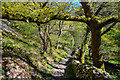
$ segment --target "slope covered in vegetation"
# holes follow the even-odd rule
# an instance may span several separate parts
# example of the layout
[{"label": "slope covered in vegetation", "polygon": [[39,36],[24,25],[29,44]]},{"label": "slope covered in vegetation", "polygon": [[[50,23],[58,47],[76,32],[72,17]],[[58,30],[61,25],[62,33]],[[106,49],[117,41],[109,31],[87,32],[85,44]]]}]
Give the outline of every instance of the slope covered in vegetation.
[{"label": "slope covered in vegetation", "polygon": [[[65,70],[70,58],[74,58],[84,65],[85,64],[92,66],[94,66],[98,69],[102,69],[102,72],[108,71],[113,78],[119,79],[120,73],[120,39],[119,24],[120,20],[118,14],[118,7],[119,3],[103,2],[96,2],[98,3],[90,2],[92,3],[86,2],[78,2],[76,7],[74,3],[70,3],[66,2],[67,3],[50,2],[52,3],[46,2],[26,2],[22,3],[16,2],[2,2],[2,17],[1,21],[2,27],[1,26],[2,34],[2,58],[3,62],[1,71],[2,71],[2,79],[13,78],[44,79],[61,78]],[[60,70],[64,66],[64,71]],[[60,63],[62,67],[60,69]],[[68,69],[72,69],[69,66]],[[66,77],[66,74],[63,76]]]}]

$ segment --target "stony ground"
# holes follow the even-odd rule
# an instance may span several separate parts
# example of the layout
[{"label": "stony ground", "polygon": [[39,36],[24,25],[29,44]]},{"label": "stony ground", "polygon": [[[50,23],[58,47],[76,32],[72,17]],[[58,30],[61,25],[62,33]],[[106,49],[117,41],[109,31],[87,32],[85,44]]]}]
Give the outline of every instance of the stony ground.
[{"label": "stony ground", "polygon": [[52,69],[53,73],[52,74],[56,79],[61,78],[67,78],[66,69],[68,60],[72,57],[71,55],[72,51],[70,49],[66,48],[65,49],[68,53],[68,55],[65,59],[61,60],[58,64],[54,65],[54,68]]}]

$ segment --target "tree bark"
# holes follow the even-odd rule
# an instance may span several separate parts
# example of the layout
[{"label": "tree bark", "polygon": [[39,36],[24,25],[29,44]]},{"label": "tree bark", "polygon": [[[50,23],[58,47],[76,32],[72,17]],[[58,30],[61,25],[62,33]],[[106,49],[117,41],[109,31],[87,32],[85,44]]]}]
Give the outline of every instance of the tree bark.
[{"label": "tree bark", "polygon": [[[58,49],[59,44],[59,40],[62,33],[62,26],[64,21],[60,21],[59,24],[59,31],[57,43],[56,49]],[[61,25],[61,23],[62,23],[62,24]]]},{"label": "tree bark", "polygon": [[43,44],[43,53],[46,52],[47,52],[47,44],[45,39],[45,35],[42,30],[41,26],[38,26],[39,34]]},{"label": "tree bark", "polygon": [[89,41],[88,43],[88,41],[90,37],[88,37],[89,35],[90,30],[88,26],[85,34],[85,37],[81,47],[81,49],[79,49],[78,56],[79,54],[78,59],[78,61],[79,59],[81,63],[85,63],[85,56],[84,58],[85,52],[88,48]]},{"label": "tree bark", "polygon": [[85,53],[86,52],[82,51],[80,53],[80,58],[79,59],[81,63],[85,63],[85,56],[84,58]]},{"label": "tree bark", "polygon": [[92,53],[93,61],[93,65],[97,67],[98,68],[100,68],[105,71],[105,68],[103,60],[103,56],[101,52],[101,30],[98,23],[94,22],[95,23],[90,25],[92,36],[91,34],[92,40]]},{"label": "tree bark", "polygon": [[53,48],[52,39],[50,37],[49,31],[48,28],[50,26],[48,26],[46,31],[47,39],[49,40],[50,46],[50,50],[51,52]]}]

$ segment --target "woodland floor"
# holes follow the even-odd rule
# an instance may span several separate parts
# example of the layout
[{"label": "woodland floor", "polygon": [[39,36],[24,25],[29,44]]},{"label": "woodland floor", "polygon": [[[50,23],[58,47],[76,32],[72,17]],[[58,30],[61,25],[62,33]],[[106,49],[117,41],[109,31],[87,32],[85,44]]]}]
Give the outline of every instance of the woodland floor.
[{"label": "woodland floor", "polygon": [[[20,61],[21,58],[24,62],[25,60],[26,62],[27,63],[25,67],[28,65],[36,69],[36,71],[42,75],[42,76],[46,78],[47,77],[51,77],[52,79],[53,80],[62,80],[68,78],[67,73],[67,65],[70,58],[71,60],[72,56],[71,57],[72,50],[68,49],[69,48],[64,47],[64,50],[68,53],[67,57],[64,58],[59,62],[56,64],[55,62],[55,65],[49,64],[50,65],[53,67],[51,71],[52,71],[51,74],[47,74],[45,71],[44,73],[36,68],[37,67],[38,66],[33,65],[35,64],[30,63],[30,59],[29,61],[28,59],[19,57],[20,58],[18,61],[18,57],[17,59],[14,60],[17,60],[13,62],[18,63],[17,64],[16,67],[18,65],[19,67],[19,63],[20,63],[22,62],[18,62]],[[105,62],[106,70],[108,72],[112,75],[115,75],[116,80],[119,80],[120,78],[119,79],[120,75],[120,65],[113,64],[111,63]],[[22,73],[30,73],[26,71],[25,71]],[[17,74],[17,72],[12,72],[15,74]],[[46,67],[44,66],[46,65],[42,64],[43,67]],[[10,54],[8,55],[10,56],[11,53],[10,52],[10,50],[9,52]],[[44,79],[47,80],[52,80],[48,78],[49,79]],[[6,58],[8,56],[6,53]],[[11,66],[13,64],[11,61]],[[5,57],[5,54],[2,56]],[[11,57],[12,62],[13,60],[12,59]],[[12,69],[14,68],[10,69],[13,71]],[[31,74],[34,75],[34,74],[35,73]],[[3,65],[5,65],[4,63]],[[20,67],[22,67],[21,65]],[[40,67],[39,69],[41,69]],[[32,79],[34,80],[34,78]],[[6,73],[7,75],[7,72]]]},{"label": "woodland floor", "polygon": [[[52,71],[53,71],[52,76],[54,76],[55,79],[60,79],[60,80],[68,78],[66,70],[67,71],[66,67],[67,69],[67,64],[70,58],[72,58],[71,54],[72,52],[73,51],[65,47],[64,50],[66,50],[68,52],[68,56],[59,62],[58,64],[54,65]],[[105,62],[106,70],[106,71],[110,73],[109,70],[109,69],[112,70],[113,73],[112,74],[116,74],[118,77],[117,76],[115,80],[119,79],[118,80],[120,79],[120,71],[118,71],[120,68],[120,66],[118,65],[116,65],[111,63]],[[114,72],[115,72],[116,73],[114,73]]]}]

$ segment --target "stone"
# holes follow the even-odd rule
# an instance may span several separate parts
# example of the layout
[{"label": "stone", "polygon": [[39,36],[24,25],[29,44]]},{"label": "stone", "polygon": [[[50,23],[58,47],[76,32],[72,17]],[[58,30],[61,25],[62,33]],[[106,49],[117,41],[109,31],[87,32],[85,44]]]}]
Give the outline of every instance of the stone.
[{"label": "stone", "polygon": [[71,61],[71,62],[74,73],[77,79],[78,78],[86,80],[94,80],[92,79],[97,80],[104,80],[109,79],[107,80],[112,80],[112,78],[109,74],[109,73],[102,71],[102,69],[99,69],[94,66],[89,66],[86,64],[82,64],[78,61],[76,60],[75,60]]}]

